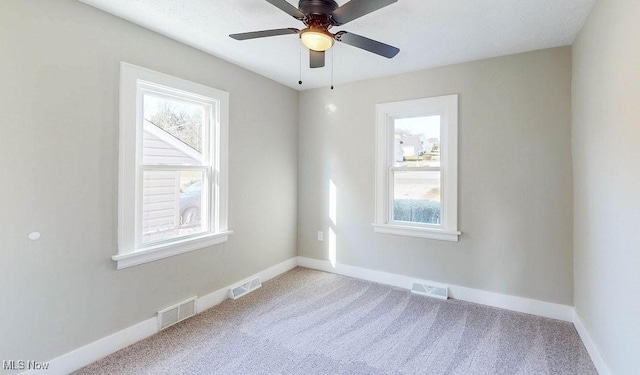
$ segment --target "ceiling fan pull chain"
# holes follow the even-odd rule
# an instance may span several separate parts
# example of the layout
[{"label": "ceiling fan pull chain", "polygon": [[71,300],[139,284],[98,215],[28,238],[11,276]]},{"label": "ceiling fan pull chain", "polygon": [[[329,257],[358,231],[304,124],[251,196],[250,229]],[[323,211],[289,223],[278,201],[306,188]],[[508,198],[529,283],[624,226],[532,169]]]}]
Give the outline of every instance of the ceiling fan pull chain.
[{"label": "ceiling fan pull chain", "polygon": [[299,85],[302,85],[302,49],[300,49],[299,54],[299,82],[298,80]]},{"label": "ceiling fan pull chain", "polygon": [[332,49],[331,52],[331,90],[335,89],[334,88],[334,59],[335,49]]}]

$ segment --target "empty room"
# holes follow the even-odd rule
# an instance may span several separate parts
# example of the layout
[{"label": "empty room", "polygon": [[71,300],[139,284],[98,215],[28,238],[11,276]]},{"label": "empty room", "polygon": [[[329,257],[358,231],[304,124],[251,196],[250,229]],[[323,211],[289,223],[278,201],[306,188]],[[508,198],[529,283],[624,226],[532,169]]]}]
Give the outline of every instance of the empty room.
[{"label": "empty room", "polygon": [[241,0],[0,0],[0,167],[3,188],[0,197],[0,374],[518,374],[635,375],[640,367],[640,0]]}]

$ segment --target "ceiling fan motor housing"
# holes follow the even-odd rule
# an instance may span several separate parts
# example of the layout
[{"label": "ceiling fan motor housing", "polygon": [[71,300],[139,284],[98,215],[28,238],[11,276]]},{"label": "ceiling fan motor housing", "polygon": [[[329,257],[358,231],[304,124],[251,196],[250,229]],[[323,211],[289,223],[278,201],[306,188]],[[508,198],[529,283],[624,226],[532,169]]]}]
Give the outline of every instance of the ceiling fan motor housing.
[{"label": "ceiling fan motor housing", "polygon": [[299,8],[301,12],[305,14],[306,18],[303,22],[308,26],[313,26],[326,29],[334,25],[331,15],[339,6],[334,0],[300,0],[298,8]]}]

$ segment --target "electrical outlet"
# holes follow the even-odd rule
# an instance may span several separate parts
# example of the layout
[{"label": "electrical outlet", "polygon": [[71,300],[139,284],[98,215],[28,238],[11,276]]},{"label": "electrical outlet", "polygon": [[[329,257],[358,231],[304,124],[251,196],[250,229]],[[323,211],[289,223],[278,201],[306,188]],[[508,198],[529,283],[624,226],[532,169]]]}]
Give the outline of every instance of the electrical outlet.
[{"label": "electrical outlet", "polygon": [[322,231],[318,231],[317,237],[318,239],[318,241],[324,241],[324,235]]}]

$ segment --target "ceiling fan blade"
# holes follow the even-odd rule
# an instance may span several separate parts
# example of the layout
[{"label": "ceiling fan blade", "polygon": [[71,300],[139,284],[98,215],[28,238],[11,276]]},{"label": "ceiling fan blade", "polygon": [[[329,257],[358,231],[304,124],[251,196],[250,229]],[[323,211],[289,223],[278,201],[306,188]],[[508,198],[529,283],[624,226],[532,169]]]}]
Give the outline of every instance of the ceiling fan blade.
[{"label": "ceiling fan blade", "polygon": [[242,33],[228,35],[232,38],[238,40],[243,40],[275,36],[293,34],[297,34],[300,30],[293,28],[285,28],[281,29],[276,29],[259,31]]},{"label": "ceiling fan blade", "polygon": [[375,11],[398,1],[396,0],[352,0],[335,10],[332,15],[334,20],[338,25],[342,25],[354,20],[367,14]]},{"label": "ceiling fan blade", "polygon": [[277,7],[286,13],[299,20],[305,19],[305,15],[298,9],[293,6],[285,0],[265,0],[268,2],[273,5]]},{"label": "ceiling fan blade", "polygon": [[344,31],[340,31],[334,35],[336,40],[350,45],[388,58],[392,58],[398,54],[400,50],[397,48],[362,36]]},{"label": "ceiling fan blade", "polygon": [[325,53],[323,50],[322,52],[316,51],[309,49],[310,55],[310,68],[317,68],[324,67],[325,65]]}]

